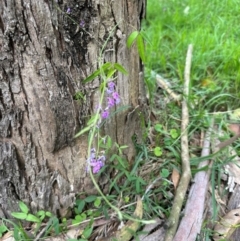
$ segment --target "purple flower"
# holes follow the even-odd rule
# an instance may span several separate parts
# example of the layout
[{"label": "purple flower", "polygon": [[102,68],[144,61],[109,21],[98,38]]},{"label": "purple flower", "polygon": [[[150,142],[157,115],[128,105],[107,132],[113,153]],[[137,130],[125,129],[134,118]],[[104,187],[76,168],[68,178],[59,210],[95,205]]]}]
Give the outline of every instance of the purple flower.
[{"label": "purple flower", "polygon": [[86,21],[82,20],[80,22],[80,27],[84,28],[83,27],[85,26],[85,22]]},{"label": "purple flower", "polygon": [[103,162],[98,160],[94,160],[93,163],[92,161],[90,165],[94,168],[92,169],[93,173],[94,174],[98,173],[100,170],[104,165],[104,163]]},{"label": "purple flower", "polygon": [[69,14],[71,13],[71,10],[68,6],[66,13]]},{"label": "purple flower", "polygon": [[108,88],[112,91],[114,91],[115,85],[115,83],[111,81],[111,82],[108,83]]},{"label": "purple flower", "polygon": [[107,98],[108,100],[108,107],[113,107],[115,104],[115,100],[113,98],[109,97]]},{"label": "purple flower", "polygon": [[107,109],[103,111],[101,115],[103,119],[104,119],[108,118],[109,114],[109,111]]},{"label": "purple flower", "polygon": [[98,173],[103,166],[104,166],[105,162],[106,159],[104,155],[102,155],[97,158],[96,157],[96,151],[93,147],[93,149],[91,149],[90,156],[87,161],[88,164],[87,171],[89,171],[89,166],[93,167],[92,168],[92,170],[93,174],[94,174]]},{"label": "purple flower", "polygon": [[113,92],[112,96],[115,101],[116,104],[120,103],[120,97],[118,93],[117,92]]}]

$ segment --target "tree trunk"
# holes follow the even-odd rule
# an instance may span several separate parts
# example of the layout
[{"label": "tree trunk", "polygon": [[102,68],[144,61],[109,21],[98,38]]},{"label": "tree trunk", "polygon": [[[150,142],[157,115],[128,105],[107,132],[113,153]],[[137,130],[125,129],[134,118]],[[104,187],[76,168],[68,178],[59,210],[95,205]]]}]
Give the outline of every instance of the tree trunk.
[{"label": "tree trunk", "polygon": [[[74,204],[76,194],[83,191],[87,192],[92,189],[92,183],[86,172],[87,143],[87,134],[76,139],[72,137],[85,126],[86,121],[96,108],[99,98],[99,78],[89,84],[83,85],[82,80],[99,68],[97,61],[104,44],[108,40],[102,55],[104,62],[117,62],[123,65],[128,71],[129,75],[117,74],[117,89],[121,97],[121,105],[130,106],[126,111],[118,113],[105,124],[105,132],[115,141],[119,144],[129,145],[126,155],[130,162],[134,156],[134,149],[131,139],[133,134],[139,134],[139,120],[137,108],[141,111],[144,103],[144,91],[139,58],[135,47],[130,50],[126,48],[126,40],[130,33],[140,28],[140,20],[145,10],[145,0],[120,0],[116,1],[104,0],[60,0],[56,1],[44,0],[1,0],[0,5],[0,150],[0,204],[2,216],[9,217],[11,212],[18,209],[18,201],[22,200],[34,211],[41,209],[65,215],[67,208]],[[80,93],[85,97],[80,100],[74,99],[75,93]]]}]

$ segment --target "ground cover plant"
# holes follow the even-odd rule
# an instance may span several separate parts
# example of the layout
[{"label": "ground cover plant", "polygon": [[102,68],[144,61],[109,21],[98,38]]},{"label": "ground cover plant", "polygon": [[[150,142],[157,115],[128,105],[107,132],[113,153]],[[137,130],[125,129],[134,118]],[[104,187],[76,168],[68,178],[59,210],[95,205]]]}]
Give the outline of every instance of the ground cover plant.
[{"label": "ground cover plant", "polygon": [[[227,204],[229,192],[225,190],[226,182],[221,180],[224,167],[232,162],[234,158],[219,150],[200,158],[202,136],[211,126],[213,116],[218,128],[214,135],[217,139],[218,133],[222,132],[221,141],[230,138],[229,122],[238,123],[238,108],[240,81],[239,64],[240,48],[238,42],[240,35],[238,28],[238,6],[237,1],[180,1],[148,0],[147,18],[144,22],[142,32],[133,31],[126,44],[130,47],[137,45],[140,56],[145,66],[145,81],[149,104],[149,115],[146,121],[139,113],[144,131],[141,143],[132,137],[136,150],[135,161],[130,166],[123,154],[123,150],[128,146],[120,146],[112,140],[110,136],[101,136],[101,128],[105,122],[115,114],[115,106],[117,111],[122,111],[118,106],[122,100],[117,91],[114,75],[117,71],[127,74],[126,70],[117,63],[100,63],[100,68],[87,78],[84,82],[89,82],[98,76],[103,81],[100,88],[101,98],[99,107],[89,120],[86,127],[76,137],[84,133],[89,133],[88,159],[86,161],[86,170],[92,178],[99,194],[86,197],[82,192],[78,196],[70,219],[59,219],[50,213],[43,211],[33,214],[29,213],[28,207],[20,201],[20,211],[12,214],[17,221],[12,224],[15,240],[31,240],[46,239],[63,233],[69,235],[61,237],[72,241],[81,240],[150,240],[150,235],[157,240],[163,240],[165,232],[169,227],[166,222],[171,215],[174,198],[182,172],[182,150],[181,139],[184,134],[181,130],[182,117],[181,108],[182,98],[186,98],[189,115],[189,123],[187,127],[187,136],[189,144],[190,167],[192,177],[200,172],[199,165],[208,158],[215,159],[211,169],[203,165],[201,170],[210,172],[210,189],[207,202],[212,212],[204,222],[196,240],[222,240],[227,239],[239,224],[239,220],[230,219],[234,227],[224,230],[218,218],[228,211],[221,211],[221,203]],[[183,92],[186,54],[190,43],[193,47],[191,63],[190,81],[187,92]],[[9,230],[5,219],[0,229],[0,235]],[[27,221],[34,224],[29,228],[32,232],[23,228]],[[107,187],[101,186],[98,181],[103,179],[108,183]],[[214,238],[214,225],[219,224],[215,231],[222,234]],[[124,220],[125,228],[120,231],[116,230]],[[184,208],[188,197],[188,192],[183,201]],[[235,141],[234,148],[238,153],[238,146]],[[150,227],[150,232],[145,231],[144,227]],[[72,237],[68,230],[75,231]],[[145,51],[142,45],[145,40]],[[227,156],[223,161],[222,156]],[[68,8],[67,14],[71,13]],[[158,79],[162,81],[160,85]]]}]

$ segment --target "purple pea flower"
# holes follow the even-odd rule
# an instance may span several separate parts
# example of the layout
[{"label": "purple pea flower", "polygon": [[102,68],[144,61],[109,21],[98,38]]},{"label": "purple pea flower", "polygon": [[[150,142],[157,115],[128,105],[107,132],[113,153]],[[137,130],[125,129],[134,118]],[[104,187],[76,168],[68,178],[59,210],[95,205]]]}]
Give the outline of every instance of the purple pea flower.
[{"label": "purple pea flower", "polygon": [[82,20],[80,22],[80,27],[84,28],[83,27],[85,26],[85,22],[86,21]]},{"label": "purple pea flower", "polygon": [[104,119],[108,118],[109,114],[109,112],[106,108],[102,113],[101,115],[103,119]]},{"label": "purple pea flower", "polygon": [[108,107],[113,107],[115,105],[115,101],[114,98],[109,97],[107,98],[108,100]]},{"label": "purple pea flower", "polygon": [[70,7],[68,7],[66,13],[69,14],[71,13],[71,11]]},{"label": "purple pea flower", "polygon": [[[92,149],[91,150],[90,156],[87,161],[88,165],[92,167],[92,170],[93,174],[94,174],[98,173],[103,166],[104,166],[105,162],[106,159],[104,155],[99,156],[101,157],[96,158],[96,152],[94,148]],[[87,170],[88,171],[89,171],[88,167]]]},{"label": "purple pea flower", "polygon": [[117,92],[113,92],[112,96],[115,101],[116,104],[120,103],[120,97],[118,93]]},{"label": "purple pea flower", "polygon": [[115,83],[111,81],[111,82],[108,83],[108,86],[106,90],[108,94],[110,94],[114,91]]},{"label": "purple pea flower", "polygon": [[92,162],[91,161],[91,166],[93,167],[92,171],[94,175],[95,174],[98,173],[103,166],[104,166],[104,163],[101,161],[97,161],[99,160]]},{"label": "purple pea flower", "polygon": [[111,82],[108,83],[108,86],[109,90],[114,91],[115,83],[111,81]]}]

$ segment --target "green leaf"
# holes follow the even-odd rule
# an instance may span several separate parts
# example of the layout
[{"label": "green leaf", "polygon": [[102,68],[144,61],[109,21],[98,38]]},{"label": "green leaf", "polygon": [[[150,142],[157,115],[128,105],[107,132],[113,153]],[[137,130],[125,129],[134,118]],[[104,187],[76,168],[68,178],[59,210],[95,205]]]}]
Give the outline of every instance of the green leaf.
[{"label": "green leaf", "polygon": [[88,126],[93,126],[91,125],[95,123],[94,122],[97,120],[95,119],[99,117],[99,114],[95,113],[97,114],[92,115],[90,119],[88,120],[87,125]]},{"label": "green leaf", "polygon": [[52,217],[53,216],[51,212],[48,211],[45,213],[47,217]]},{"label": "green leaf", "polygon": [[120,157],[121,156],[116,155],[116,158],[119,164],[125,169],[129,168],[128,167],[128,163],[125,159]]},{"label": "green leaf", "polygon": [[98,197],[97,198],[94,202],[94,207],[98,208],[101,204],[101,199],[102,198]]},{"label": "green leaf", "polygon": [[102,75],[100,74],[104,72],[113,65],[111,64],[113,63],[108,62],[104,64],[92,74],[89,76],[84,80],[83,79],[83,83],[86,83],[91,81],[97,77],[97,76]]},{"label": "green leaf", "polygon": [[120,72],[126,75],[128,75],[128,73],[126,69],[121,65],[117,63],[115,63],[114,66],[114,68],[118,70]]},{"label": "green leaf", "polygon": [[45,216],[46,212],[42,210],[39,211],[35,214],[40,217],[41,216]]},{"label": "green leaf", "polygon": [[127,40],[127,47],[130,48],[136,39],[139,34],[139,32],[137,31],[133,31],[130,35]]},{"label": "green leaf", "polygon": [[87,239],[89,238],[92,233],[93,229],[92,225],[91,227],[86,227],[83,232],[82,236]]},{"label": "green leaf", "polygon": [[156,147],[155,146],[154,151],[155,156],[160,157],[162,155],[162,151],[161,147]]},{"label": "green leaf", "polygon": [[2,235],[9,229],[4,225],[0,225],[0,237],[4,236]]},{"label": "green leaf", "polygon": [[145,49],[144,42],[143,38],[141,34],[140,33],[137,37],[137,47],[139,55],[143,63],[147,62],[146,61]]},{"label": "green leaf", "polygon": [[89,196],[84,199],[85,201],[85,202],[89,203],[95,201],[97,197],[98,196],[91,195],[93,196]]},{"label": "green leaf", "polygon": [[110,68],[107,73],[106,79],[110,79],[112,77],[116,71],[116,69],[112,68]]},{"label": "green leaf", "polygon": [[26,220],[31,222],[40,223],[41,221],[39,218],[32,214],[28,214],[26,218]]},{"label": "green leaf", "polygon": [[121,149],[125,149],[129,147],[126,145],[121,146],[119,148]]},{"label": "green leaf", "polygon": [[93,126],[88,126],[86,127],[79,132],[73,137],[76,138],[78,137],[86,132],[88,132],[92,127]]},{"label": "green leaf", "polygon": [[46,212],[42,210],[41,210],[39,211],[38,211],[36,215],[40,218],[41,221],[45,218],[46,214]]},{"label": "green leaf", "polygon": [[154,128],[156,131],[161,133],[163,130],[163,128],[161,124],[156,124],[154,127]]},{"label": "green leaf", "polygon": [[168,169],[163,168],[161,171],[161,177],[166,178],[168,177],[170,173],[169,173]]},{"label": "green leaf", "polygon": [[25,220],[27,216],[27,214],[26,213],[18,212],[12,212],[11,215],[16,218],[18,219]]},{"label": "green leaf", "polygon": [[86,213],[87,216],[92,216],[93,212],[93,210],[87,210]]},{"label": "green leaf", "polygon": [[86,220],[87,217],[85,213],[80,214],[82,215],[76,215],[74,220],[72,220],[72,224],[76,224],[80,223],[85,220]]},{"label": "green leaf", "polygon": [[170,132],[171,137],[174,139],[178,138],[179,134],[177,130],[175,129],[171,129]]},{"label": "green leaf", "polygon": [[22,212],[27,214],[29,211],[29,207],[28,209],[27,205],[20,201],[19,204],[19,206]]},{"label": "green leaf", "polygon": [[76,204],[77,202],[77,209],[79,213],[81,213],[85,205],[85,201],[83,200],[77,200]]},{"label": "green leaf", "polygon": [[106,148],[109,149],[112,147],[112,141],[110,136],[107,136],[107,139]]}]

